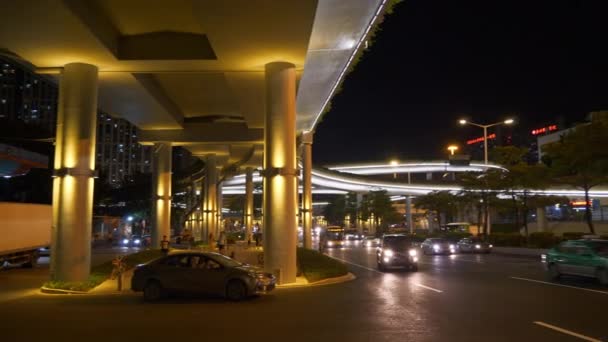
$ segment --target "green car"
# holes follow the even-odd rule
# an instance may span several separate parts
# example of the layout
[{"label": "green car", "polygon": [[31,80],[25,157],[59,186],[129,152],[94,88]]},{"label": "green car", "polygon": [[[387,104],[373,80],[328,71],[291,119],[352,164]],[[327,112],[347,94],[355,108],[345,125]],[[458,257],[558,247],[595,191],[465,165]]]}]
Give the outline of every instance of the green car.
[{"label": "green car", "polygon": [[573,240],[563,242],[549,251],[546,256],[547,269],[549,276],[553,279],[557,279],[562,275],[573,275],[597,278],[602,285],[608,285],[608,240],[592,239],[586,240]]}]

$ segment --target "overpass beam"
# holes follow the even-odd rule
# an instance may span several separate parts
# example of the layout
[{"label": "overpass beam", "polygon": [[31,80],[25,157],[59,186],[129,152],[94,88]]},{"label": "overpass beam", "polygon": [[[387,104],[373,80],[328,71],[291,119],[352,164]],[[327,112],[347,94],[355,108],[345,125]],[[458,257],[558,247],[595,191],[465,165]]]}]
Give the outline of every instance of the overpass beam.
[{"label": "overpass beam", "polygon": [[98,68],[94,65],[79,63],[71,63],[64,66],[60,79],[59,100],[54,165],[51,246],[53,252],[50,268],[51,279],[55,281],[86,281],[90,272],[90,255],[94,184],[96,128],[98,88]]},{"label": "overpass beam", "polygon": [[302,153],[303,175],[302,213],[303,233],[303,244],[304,248],[312,249],[312,238],[313,212],[312,201],[313,203],[312,194],[312,152],[313,132],[304,132],[302,135],[302,143],[303,149]]},{"label": "overpass beam", "polygon": [[245,238],[247,241],[251,238],[253,222],[254,208],[253,183],[253,168],[250,167],[246,169],[245,195],[244,221],[243,222],[245,226],[245,231],[246,233]]},{"label": "overpass beam", "polygon": [[295,107],[296,99],[296,78],[295,67],[292,63],[280,62],[274,62],[265,65],[266,89],[266,100],[264,162],[264,235],[265,270],[277,275],[279,283],[292,283],[296,281],[296,266],[297,224],[296,220],[297,198],[297,183]]},{"label": "overpass beam", "polygon": [[159,142],[154,144],[153,151],[153,159],[154,170],[153,174],[154,188],[153,197],[154,201],[153,210],[153,225],[152,244],[153,248],[160,248],[163,236],[170,240],[171,214],[171,196],[172,150],[172,144],[169,142]]},{"label": "overpass beam", "polygon": [[203,226],[202,230],[203,240],[212,245],[211,235],[217,237],[216,233],[217,227],[217,189],[218,173],[216,160],[216,156],[212,154],[205,158],[205,170],[206,174],[203,185],[201,210],[203,218],[202,222]]}]

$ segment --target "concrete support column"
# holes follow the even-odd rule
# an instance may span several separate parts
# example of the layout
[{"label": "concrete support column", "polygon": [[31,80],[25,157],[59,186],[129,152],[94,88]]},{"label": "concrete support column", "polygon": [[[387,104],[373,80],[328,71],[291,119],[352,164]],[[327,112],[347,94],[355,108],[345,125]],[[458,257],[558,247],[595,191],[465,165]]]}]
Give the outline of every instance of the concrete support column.
[{"label": "concrete support column", "polygon": [[304,132],[302,135],[302,144],[303,148],[302,155],[303,172],[302,177],[303,188],[302,201],[302,212],[303,234],[303,244],[304,248],[312,249],[312,243],[313,208],[312,203],[313,202],[312,195],[312,152],[313,132]]},{"label": "concrete support column", "polygon": [[357,193],[356,196],[356,204],[357,208],[356,217],[356,227],[359,234],[361,234],[363,231],[363,221],[361,218],[361,214],[359,211],[360,206],[361,206],[363,194]]},{"label": "concrete support column", "polygon": [[253,184],[253,168],[248,167],[246,170],[245,195],[244,218],[243,222],[245,226],[245,234],[246,232],[245,240],[247,240],[251,237],[253,224],[254,207]]},{"label": "concrete support column", "polygon": [[224,230],[224,227],[222,219],[223,218],[223,214],[222,210],[223,206],[223,184],[224,183],[220,182],[217,184],[217,188],[216,221],[217,219],[216,227],[216,231],[214,235],[219,238],[219,233]]},{"label": "concrete support column", "polygon": [[544,207],[538,207],[537,209],[536,207],[537,223],[537,231],[539,232],[543,232],[547,230],[547,221],[545,209]]},{"label": "concrete support column", "polygon": [[51,259],[50,272],[51,279],[55,281],[84,281],[89,277],[90,265],[94,182],[97,105],[98,81],[98,70],[96,66],[78,63],[66,64],[60,78],[59,101],[57,123],[54,165],[51,247],[53,254]]},{"label": "concrete support column", "polygon": [[164,235],[170,240],[171,214],[171,188],[172,152],[172,146],[170,142],[160,142],[154,144],[153,151],[153,160],[154,164],[153,173],[154,190],[153,195],[153,219],[152,248],[161,248],[161,242]]},{"label": "concrete support column", "polygon": [[297,203],[297,183],[295,110],[296,78],[295,68],[293,64],[284,62],[274,62],[266,65],[265,69],[266,77],[266,102],[264,164],[264,267],[266,271],[277,274],[279,283],[293,283],[296,279],[296,261],[297,227],[296,215]]},{"label": "concrete support column", "polygon": [[412,215],[412,205],[411,196],[407,195],[406,198],[406,220],[409,231],[412,235],[414,232],[413,220]]},{"label": "concrete support column", "polygon": [[203,201],[201,208],[203,219],[203,227],[202,231],[203,235],[203,240],[210,244],[213,242],[209,240],[209,234],[214,234],[214,238],[217,238],[216,232],[217,228],[217,188],[218,174],[215,155],[210,155],[205,159],[206,165],[205,167],[206,175],[204,183],[202,195]]}]

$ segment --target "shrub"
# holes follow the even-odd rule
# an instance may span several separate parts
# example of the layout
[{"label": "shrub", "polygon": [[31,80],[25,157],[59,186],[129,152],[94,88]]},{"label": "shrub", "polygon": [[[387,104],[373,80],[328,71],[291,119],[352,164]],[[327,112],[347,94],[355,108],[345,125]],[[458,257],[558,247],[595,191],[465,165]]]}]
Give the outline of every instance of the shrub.
[{"label": "shrub", "polygon": [[565,240],[577,240],[582,238],[584,234],[585,235],[588,233],[580,232],[564,232],[562,235],[562,239]]},{"label": "shrub", "polygon": [[[69,282],[51,281],[47,282],[42,286],[48,288],[75,291],[89,291],[102,283],[109,278],[114,267],[111,260],[92,267],[89,278],[85,281],[81,282]],[[159,249],[150,249],[131,254],[124,257],[123,261],[125,264],[125,270],[132,268],[139,264],[145,263],[158,258],[164,254]]]},{"label": "shrub", "polygon": [[512,223],[493,223],[491,227],[492,234],[493,233],[519,233],[519,229]]},{"label": "shrub", "polygon": [[489,242],[496,246],[515,247],[521,247],[525,245],[525,237],[518,233],[492,233],[489,237]]},{"label": "shrub", "polygon": [[552,232],[534,232],[529,235],[529,239],[528,243],[529,247],[538,248],[550,248],[557,244],[559,240]]},{"label": "shrub", "polygon": [[342,263],[325,255],[313,250],[302,248],[297,248],[297,255],[298,273],[302,273],[309,282],[314,282],[328,278],[331,278],[341,276],[348,274],[347,266]]}]

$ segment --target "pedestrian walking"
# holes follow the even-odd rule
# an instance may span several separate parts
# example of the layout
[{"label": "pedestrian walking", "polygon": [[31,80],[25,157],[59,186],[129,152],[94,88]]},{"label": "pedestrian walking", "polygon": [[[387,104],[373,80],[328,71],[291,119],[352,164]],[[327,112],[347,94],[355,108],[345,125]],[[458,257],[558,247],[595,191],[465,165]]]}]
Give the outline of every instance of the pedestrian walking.
[{"label": "pedestrian walking", "polygon": [[217,243],[219,252],[221,254],[223,254],[224,247],[226,244],[226,235],[224,230],[222,230],[219,235]]},{"label": "pedestrian walking", "polygon": [[170,241],[168,239],[166,235],[163,235],[163,239],[161,241],[161,250],[164,254],[168,254],[169,250]]}]

